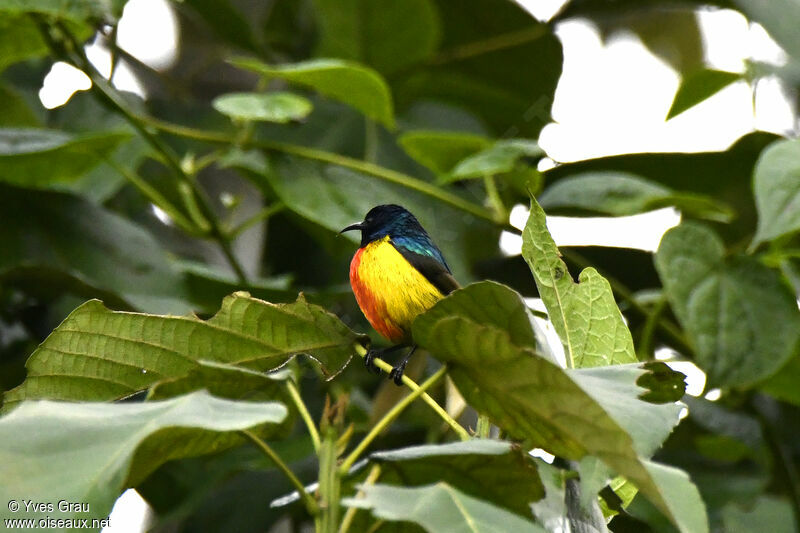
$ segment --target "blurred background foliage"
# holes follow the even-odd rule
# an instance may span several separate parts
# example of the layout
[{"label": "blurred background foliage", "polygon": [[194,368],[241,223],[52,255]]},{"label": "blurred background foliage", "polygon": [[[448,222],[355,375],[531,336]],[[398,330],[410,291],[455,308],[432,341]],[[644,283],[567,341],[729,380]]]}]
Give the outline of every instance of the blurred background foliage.
[{"label": "blurred background foliage", "polygon": [[[675,206],[686,223],[668,234],[657,252],[605,247],[561,247],[572,270],[591,264],[610,279],[643,361],[661,355],[695,362],[708,377],[705,389],[685,398],[690,413],[655,457],[685,470],[701,490],[714,531],[796,531],[800,513],[800,322],[796,304],[800,275],[800,142],[760,130],[743,136],[724,151],[692,153],[628,153],[564,163],[536,143],[551,114],[565,58],[556,29],[568,20],[588,20],[606,41],[630,33],[682,77],[668,117],[677,116],[733,83],[776,79],[794,101],[800,82],[800,8],[795,1],[570,0],[544,21],[511,0],[269,0],[188,0],[170,3],[180,31],[174,62],[154,68],[117,46],[116,22],[126,2],[0,2],[0,390],[11,390],[24,380],[26,358],[72,309],[88,298],[101,298],[112,309],[211,316],[225,295],[240,289],[272,302],[293,302],[300,290],[358,331],[371,333],[347,286],[348,264],[357,242],[336,232],[379,203],[400,203],[416,214],[441,246],[459,282],[497,279],[530,298],[538,294],[519,251],[500,250],[501,231],[520,232],[509,223],[511,210],[535,192],[549,215],[624,216]],[[177,461],[162,466],[138,489],[153,509],[157,531],[262,531],[301,512],[294,507],[270,508],[264,503],[290,491],[290,485],[253,450],[238,448],[220,455]],[[707,64],[698,12],[733,9],[764,28],[787,55],[782,65],[750,61],[741,72],[723,72]],[[399,392],[353,363],[334,382],[321,383],[309,368],[301,386],[312,413],[318,417],[327,392],[350,393],[349,416],[361,432],[397,399]],[[54,61],[70,62],[90,76],[93,85],[52,110],[42,107],[38,93]],[[379,442],[384,449],[441,439],[438,420],[415,404]],[[116,90],[87,58],[83,44],[93,40],[109,52],[113,70],[125,65],[141,86],[141,95]],[[307,436],[298,431],[275,447],[304,482],[316,479],[315,458]],[[669,531],[641,498],[610,524],[612,531]],[[414,378],[426,372],[424,357],[408,368]]]}]

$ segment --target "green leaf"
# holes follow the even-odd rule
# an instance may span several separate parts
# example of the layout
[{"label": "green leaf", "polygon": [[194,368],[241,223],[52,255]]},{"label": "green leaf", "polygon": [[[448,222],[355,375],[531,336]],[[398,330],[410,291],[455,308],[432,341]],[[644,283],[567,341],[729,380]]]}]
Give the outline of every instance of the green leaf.
[{"label": "green leaf", "polygon": [[646,461],[641,455],[649,455],[666,437],[677,422],[679,406],[675,404],[655,405],[639,399],[648,392],[635,384],[647,370],[633,365],[566,370],[535,353],[530,340],[532,325],[522,320],[524,300],[511,290],[493,282],[481,282],[453,292],[416,320],[413,325],[414,340],[450,366],[450,376],[468,403],[487,416],[512,438],[523,440],[527,446],[543,448],[560,457],[577,461],[588,454],[597,456],[620,475],[627,477],[682,531],[707,531],[705,511],[696,489],[682,472]]},{"label": "green leaf", "polygon": [[[22,96],[9,85],[0,83],[0,126],[5,127],[35,127],[40,125],[39,119]],[[3,53],[0,49],[0,58],[3,57]],[[0,18],[0,26],[3,22]],[[0,65],[0,70],[2,70],[2,65]],[[4,31],[0,28],[0,32]]]},{"label": "green leaf", "polygon": [[78,135],[73,135],[60,131],[37,129],[16,129],[6,128],[0,130],[0,181],[28,187],[44,187],[75,180],[111,155],[120,144],[130,138],[130,133],[120,133],[101,132]]},{"label": "green leaf", "polygon": [[0,0],[0,12],[15,13],[37,13],[58,18],[72,19],[79,21],[117,17],[121,15],[125,0],[71,0],[67,1],[61,0]]},{"label": "green leaf", "polygon": [[431,0],[408,0],[401,2],[390,0],[313,0],[320,30],[320,39],[317,50],[317,55],[353,60],[366,64],[387,75],[405,69],[429,59],[438,48],[440,37],[439,15]]},{"label": "green leaf", "polygon": [[748,533],[756,531],[761,531],[773,533],[797,533],[796,515],[794,513],[793,506],[788,500],[769,495],[764,495],[746,505],[728,504],[721,510],[725,533]]},{"label": "green leaf", "polygon": [[727,86],[744,78],[741,74],[721,71],[710,69],[703,69],[686,76],[679,87],[667,116],[667,121],[709,98]]},{"label": "green leaf", "polygon": [[800,381],[800,356],[795,356],[790,359],[788,363],[772,376],[760,384],[759,389],[774,397],[786,402],[800,406],[800,389],[797,385]]},{"label": "green leaf", "polygon": [[390,129],[394,129],[394,116],[391,92],[383,78],[376,72],[369,68],[350,61],[331,59],[319,59],[284,65],[270,66],[257,60],[245,59],[232,60],[234,66],[256,72],[266,76],[279,78],[290,82],[309,87],[322,94],[351,106],[370,118],[374,119]]},{"label": "green leaf", "polygon": [[547,228],[544,212],[536,201],[532,198],[530,215],[523,232],[522,254],[531,269],[541,296],[556,331],[560,337],[571,367],[583,367],[634,362],[636,358],[631,335],[617,306],[609,282],[592,268],[587,268],[580,273],[578,284],[573,281]]},{"label": "green leaf", "polygon": [[538,198],[540,205],[549,211],[561,209],[576,209],[616,216],[632,215],[667,206],[674,206],[685,214],[722,222],[730,221],[734,215],[733,210],[722,202],[708,196],[691,193],[680,193],[662,185],[626,172],[602,171],[578,173],[561,180],[546,189]]},{"label": "green leaf", "polygon": [[242,441],[234,435],[225,436],[218,433],[248,429],[262,424],[282,422],[286,415],[286,407],[277,403],[236,402],[214,398],[203,391],[168,401],[136,404],[66,403],[46,401],[26,402],[0,419],[0,497],[5,501],[27,499],[37,502],[78,502],[89,504],[89,513],[63,511],[57,508],[10,514],[5,504],[0,512],[1,518],[106,518],[115,500],[123,490],[168,460],[215,451]]},{"label": "green leaf", "polygon": [[25,399],[48,398],[78,400],[108,400],[121,398],[147,388],[161,380],[186,376],[197,367],[201,360],[240,366],[261,371],[275,370],[297,354],[305,353],[319,363],[327,377],[337,374],[352,357],[354,345],[364,339],[344,325],[338,318],[317,306],[308,304],[301,295],[296,302],[289,304],[273,304],[252,298],[245,293],[237,293],[223,300],[221,310],[206,322],[195,317],[161,316],[109,311],[98,301],[90,301],[79,307],[40,345],[27,362],[28,376],[22,385],[6,393],[4,410]]},{"label": "green leaf", "polygon": [[44,41],[33,19],[25,14],[15,14],[3,13],[0,17],[0,73],[9,66],[27,59],[44,55],[48,52],[47,45]]},{"label": "green leaf", "polygon": [[668,231],[662,239],[654,261],[671,306],[695,349],[696,362],[707,374],[708,386],[750,386],[776,372],[795,353],[800,337],[800,316],[795,297],[782,282],[778,274],[750,257],[738,255],[727,258],[723,242],[712,230],[697,223],[685,223]]},{"label": "green leaf", "polygon": [[533,523],[484,501],[465,494],[446,483],[442,482],[431,485],[411,488],[397,487],[379,484],[361,486],[360,490],[364,492],[364,498],[346,498],[341,502],[346,506],[368,509],[378,518],[389,521],[412,522],[421,526],[427,531],[433,533],[441,532],[454,533],[466,532],[478,533],[489,532],[498,533],[510,531],[519,532],[544,533],[543,529]]},{"label": "green leaf", "polygon": [[36,294],[68,291],[85,298],[102,297],[120,306],[155,312],[188,312],[184,283],[179,274],[168,261],[166,254],[152,236],[140,227],[121,217],[74,195],[57,192],[23,189],[0,184],[0,210],[3,214],[3,222],[0,226],[0,279],[3,283],[19,285]]},{"label": "green leaf", "polygon": [[463,159],[489,146],[490,142],[487,138],[474,134],[454,132],[416,130],[405,133],[399,137],[398,142],[410,157],[439,175],[448,173]]},{"label": "green leaf", "polygon": [[759,217],[756,235],[752,246],[800,231],[800,140],[784,140],[771,144],[762,154],[755,168],[753,178],[753,188]]},{"label": "green leaf", "polygon": [[529,504],[544,497],[544,488],[537,472],[535,464],[527,453],[518,446],[508,442],[484,439],[438,445],[414,446],[393,451],[373,453],[369,459],[382,463],[381,482],[387,483],[396,478],[399,483],[407,487],[431,484],[441,481],[466,494],[512,511],[527,518],[532,518]]},{"label": "green leaf", "polygon": [[452,171],[447,181],[451,181],[489,176],[513,171],[518,160],[524,157],[539,158],[545,155],[536,142],[532,140],[522,139],[509,139],[497,141],[491,146],[462,160]]},{"label": "green leaf", "polygon": [[300,96],[286,92],[272,92],[268,93],[230,93],[215,98],[212,104],[216,110],[234,119],[262,121],[284,123],[303,119],[311,112],[313,107],[310,101]]},{"label": "green leaf", "polygon": [[[457,3],[446,0],[434,0],[441,24],[441,45],[432,58],[408,72],[405,76],[395,76],[392,85],[400,109],[424,100],[441,102],[469,110],[480,117],[498,137],[537,137],[542,127],[549,122],[555,89],[562,70],[563,54],[560,42],[549,25],[539,22],[525,9],[507,0],[462,0]],[[531,63],[534,57],[536,68],[520,68]]]},{"label": "green leaf", "polygon": [[259,47],[248,22],[238,10],[227,0],[186,0],[185,3],[199,15],[217,35],[227,42],[246,50],[258,52]]}]

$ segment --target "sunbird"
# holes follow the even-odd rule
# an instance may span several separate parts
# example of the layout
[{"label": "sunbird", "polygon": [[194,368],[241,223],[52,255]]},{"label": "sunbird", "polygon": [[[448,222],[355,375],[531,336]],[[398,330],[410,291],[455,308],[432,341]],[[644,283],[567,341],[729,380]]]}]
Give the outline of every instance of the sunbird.
[{"label": "sunbird", "polygon": [[411,336],[411,325],[417,316],[427,310],[443,297],[459,287],[442,253],[413,214],[399,205],[389,204],[374,207],[366,215],[364,221],[346,226],[340,233],[355,230],[361,230],[361,243],[351,262],[349,274],[352,289],[361,310],[374,329],[395,345],[381,349],[370,349],[365,358],[365,364],[370,371],[381,372],[374,365],[374,358],[405,348],[411,349],[391,371],[390,377],[399,386],[407,363],[417,347]]}]

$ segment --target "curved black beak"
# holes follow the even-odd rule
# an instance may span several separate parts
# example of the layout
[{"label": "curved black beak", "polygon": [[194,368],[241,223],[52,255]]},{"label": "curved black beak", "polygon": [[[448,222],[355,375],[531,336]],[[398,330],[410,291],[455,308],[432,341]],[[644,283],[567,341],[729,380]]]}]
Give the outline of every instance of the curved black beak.
[{"label": "curved black beak", "polygon": [[338,233],[341,234],[348,231],[358,230],[362,230],[364,225],[363,222],[358,222],[360,223],[355,223],[348,226],[343,229]]}]

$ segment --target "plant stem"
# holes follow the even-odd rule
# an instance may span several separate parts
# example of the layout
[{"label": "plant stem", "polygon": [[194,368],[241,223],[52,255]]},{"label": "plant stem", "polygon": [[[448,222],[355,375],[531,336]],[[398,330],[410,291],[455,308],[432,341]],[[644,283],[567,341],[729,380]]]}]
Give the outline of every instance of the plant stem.
[{"label": "plant stem", "polygon": [[646,321],[643,327],[640,339],[639,348],[639,360],[645,360],[652,359],[654,355],[654,348],[653,341],[655,330],[667,306],[667,302],[666,298],[662,296],[658,301],[652,310],[647,316]]},{"label": "plant stem", "polygon": [[407,407],[427,389],[446,374],[447,368],[444,364],[437,372],[432,375],[421,385],[401,400],[381,418],[364,438],[342,463],[340,467],[340,471],[342,475],[346,474],[358,458],[377,436],[393,422],[402,412]]},{"label": "plant stem", "polygon": [[180,180],[188,185],[193,192],[201,213],[210,223],[209,236],[216,241],[241,283],[247,283],[247,276],[234,254],[227,236],[222,232],[220,223],[204,193],[195,180],[188,175],[167,144],[162,141],[159,137],[148,130],[146,122],[130,109],[122,97],[89,61],[81,44],[64,24],[57,22],[56,27],[67,42],[56,43],[46,28],[39,28],[56,56],[64,56],[87,74],[92,82],[92,92],[102,100],[109,104],[130,123]]},{"label": "plant stem", "polygon": [[283,472],[291,483],[297,490],[308,512],[313,516],[317,515],[320,510],[315,500],[309,495],[304,486],[300,481],[271,447],[264,441],[248,430],[243,430],[239,432],[250,440],[254,444],[275,464],[277,468]]},{"label": "plant stem", "polygon": [[[479,218],[497,224],[493,212],[423,180],[365,161],[318,149],[277,141],[261,139],[262,140],[248,140],[244,146],[285,153],[308,159],[332,164],[361,172],[391,183],[419,192]],[[203,130],[175,124],[149,117],[140,117],[149,126],[173,135],[216,144],[229,144],[235,140],[228,134]],[[520,230],[503,221],[501,228],[520,235]]]},{"label": "plant stem", "polygon": [[[459,438],[463,441],[471,438],[468,432],[455,420],[427,393],[423,392],[421,395],[422,400],[431,407],[438,416],[443,419],[446,424],[458,434]],[[392,371],[392,366],[379,358],[375,358],[373,361],[376,366],[388,374]],[[420,386],[410,378],[403,374],[402,380],[405,385],[414,392],[419,390]],[[362,358],[366,355],[366,351],[362,346],[357,346],[356,351]]]},{"label": "plant stem", "polygon": [[479,415],[478,418],[476,432],[476,436],[480,438],[490,438],[490,432],[491,424],[488,417],[485,415]]},{"label": "plant stem", "polygon": [[319,493],[321,501],[321,519],[319,524],[318,533],[334,533],[338,530],[340,503],[340,472],[337,467],[336,438],[336,431],[330,426],[325,429],[319,453]]},{"label": "plant stem", "polygon": [[497,188],[495,177],[491,175],[486,175],[484,178],[484,184],[488,200],[495,214],[495,221],[504,221],[508,219],[508,214],[504,204]]},{"label": "plant stem", "polygon": [[[351,525],[356,513],[359,509],[356,507],[349,507],[342,521],[339,531],[339,533],[347,533]],[[372,466],[372,467],[362,486],[365,485],[371,485],[375,483],[380,475],[381,471],[381,467],[378,463]],[[354,499],[364,498],[364,494],[363,490],[359,490]]]},{"label": "plant stem", "polygon": [[301,417],[305,423],[309,432],[315,452],[319,452],[320,446],[320,437],[315,424],[296,386],[293,381],[287,379],[286,384],[289,393]]}]

